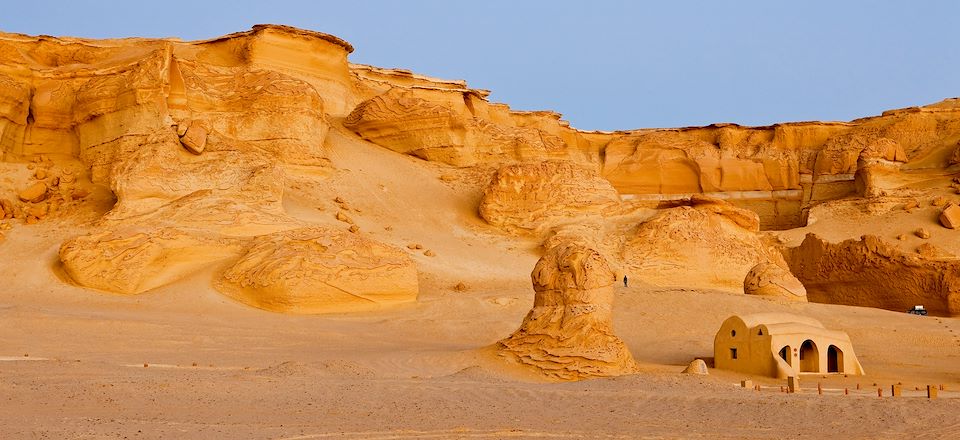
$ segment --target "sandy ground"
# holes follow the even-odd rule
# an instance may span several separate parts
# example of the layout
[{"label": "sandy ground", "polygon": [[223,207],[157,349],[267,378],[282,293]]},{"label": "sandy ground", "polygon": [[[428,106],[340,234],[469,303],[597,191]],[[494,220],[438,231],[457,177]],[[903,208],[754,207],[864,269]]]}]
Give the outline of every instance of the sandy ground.
[{"label": "sandy ground", "polygon": [[[418,304],[383,312],[336,316],[286,316],[244,307],[203,286],[212,273],[202,273],[180,283],[132,298],[92,293],[35,276],[35,289],[8,293],[0,304],[0,395],[3,438],[787,438],[903,438],[954,438],[960,427],[960,319],[912,316],[873,309],[815,304],[789,304],[716,292],[665,290],[640,285],[617,291],[615,329],[645,368],[641,375],[563,384],[525,382],[499,372],[480,349],[513,331],[532,303],[532,290],[522,285],[457,292],[436,288],[427,290]],[[848,330],[868,375],[864,377],[803,377],[807,391],[797,395],[780,394],[780,380],[751,377],[764,388],[760,392],[739,388],[740,374],[712,370],[707,378],[678,374],[691,358],[712,356],[712,335],[728,314],[777,310],[803,313]],[[915,389],[926,384],[945,384],[947,391],[931,402]],[[906,396],[895,399],[889,397],[889,384],[903,382]],[[50,260],[49,252],[36,255],[37,262]],[[817,381],[826,389],[824,396],[815,394]],[[883,387],[885,398],[876,397],[876,387]],[[23,277],[5,277],[24,284]]]},{"label": "sandy ground", "polygon": [[[420,272],[421,294],[419,302],[389,310],[348,315],[306,316],[283,315],[250,308],[215,292],[210,283],[223,267],[215,267],[144,294],[125,298],[70,286],[57,272],[57,251],[63,240],[81,233],[112,204],[108,195],[93,198],[82,211],[10,231],[0,250],[0,439],[39,438],[349,438],[958,438],[960,434],[960,319],[916,316],[868,308],[788,303],[721,292],[658,288],[634,279],[630,288],[617,288],[614,327],[643,367],[641,374],[575,383],[538,383],[512,375],[482,349],[515,330],[534,299],[528,275],[539,255],[536,241],[502,236],[477,217],[476,208],[484,171],[460,171],[452,183],[437,179],[446,170],[357,141],[352,135],[333,130],[329,138],[331,168],[291,170],[285,206],[292,216],[336,227],[334,197],[341,197],[356,208],[353,215],[364,234],[399,247],[416,242],[437,253],[435,258],[412,251]],[[782,381],[714,370],[706,377],[679,374],[693,358],[711,358],[716,329],[730,314],[780,310],[807,315],[849,333],[867,377],[804,376],[802,394],[781,394]],[[794,245],[810,230],[834,240],[877,230],[888,239],[930,222],[931,209],[899,214],[892,207],[886,216],[818,218],[810,227],[779,234]],[[960,241],[934,230],[938,245],[957,253]],[[939,399],[929,401],[920,390],[929,384],[946,386]],[[889,385],[902,381],[905,397],[889,398]],[[763,386],[761,392],[739,387],[742,378]],[[452,289],[459,281],[469,286],[464,293]],[[816,393],[817,382],[825,388],[824,396]]]}]

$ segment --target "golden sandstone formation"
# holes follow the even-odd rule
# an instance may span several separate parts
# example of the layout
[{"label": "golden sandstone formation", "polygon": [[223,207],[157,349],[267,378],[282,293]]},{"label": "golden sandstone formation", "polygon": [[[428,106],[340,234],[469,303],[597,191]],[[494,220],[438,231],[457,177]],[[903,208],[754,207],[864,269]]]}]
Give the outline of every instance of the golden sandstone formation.
[{"label": "golden sandstone formation", "polygon": [[744,294],[779,298],[807,302],[806,290],[802,283],[785,267],[779,264],[768,262],[761,262],[750,269],[743,282]]},{"label": "golden sandstone formation", "polygon": [[791,249],[789,260],[791,269],[806,288],[809,300],[815,302],[873,307],[899,311],[906,311],[921,303],[932,314],[951,315],[960,315],[960,263],[956,259],[944,260],[926,258],[921,255],[906,253],[875,236],[865,235],[859,240],[847,240],[840,243],[830,243],[813,234],[809,234],[798,248]]},{"label": "golden sandstone formation", "polygon": [[398,249],[352,233],[322,228],[306,228],[259,236],[241,258],[222,275],[217,287],[226,294],[242,302],[261,308],[280,312],[309,313],[356,311],[415,300],[418,292],[417,270],[410,257]]},{"label": "golden sandstone formation", "polygon": [[[0,34],[0,146],[11,186],[0,195],[2,229],[74,215],[95,193],[100,203],[116,197],[105,214],[62,244],[59,255],[64,275],[80,286],[120,294],[140,294],[207,269],[222,292],[246,304],[289,313],[317,313],[374,308],[415,299],[418,291],[415,263],[401,255],[403,243],[377,240],[347,213],[338,212],[339,223],[321,224],[292,215],[284,203],[292,188],[322,188],[336,171],[331,152],[346,142],[363,142],[423,160],[447,184],[482,188],[474,214],[509,238],[540,241],[545,249],[573,243],[595,251],[613,271],[653,285],[713,289],[802,300],[805,286],[809,300],[902,309],[923,301],[933,313],[960,314],[950,278],[955,263],[930,250],[916,256],[870,241],[835,245],[812,239],[791,252],[762,232],[806,226],[810,212],[845,198],[865,198],[875,206],[916,195],[902,188],[909,182],[954,177],[960,163],[960,98],[846,122],[797,122],[758,127],[718,124],[702,127],[599,132],[576,130],[551,111],[520,112],[487,100],[488,91],[469,88],[465,82],[436,79],[406,71],[348,63],[351,44],[327,34],[274,25],[257,25],[248,31],[200,41],[137,38],[105,40]],[[941,224],[950,229],[960,223],[957,207],[942,199]],[[849,270],[847,261],[870,262],[868,270]],[[782,252],[790,255],[790,268],[802,285],[786,272]],[[431,248],[423,256],[439,256]]]},{"label": "golden sandstone formation", "polygon": [[627,236],[623,249],[623,262],[626,271],[638,278],[661,285],[678,286],[683,285],[737,291],[741,291],[745,275],[757,264],[777,261],[779,254],[764,243],[759,234],[759,221],[755,212],[735,207],[723,201],[695,196],[687,205],[662,210],[647,221],[640,224]]},{"label": "golden sandstone formation", "polygon": [[593,377],[614,376],[636,372],[636,364],[624,343],[614,334],[612,326],[612,313],[614,274],[605,260],[597,251],[575,243],[564,243],[549,249],[536,265],[531,275],[535,292],[534,305],[516,332],[496,344],[497,353],[503,358],[511,360],[548,378],[558,380],[576,380]]},{"label": "golden sandstone formation", "polygon": [[578,164],[566,161],[546,161],[540,162],[501,166],[485,190],[479,208],[480,216],[489,223],[509,231],[538,231],[564,223],[580,223],[619,214],[621,207],[620,196],[612,186],[596,172]]}]

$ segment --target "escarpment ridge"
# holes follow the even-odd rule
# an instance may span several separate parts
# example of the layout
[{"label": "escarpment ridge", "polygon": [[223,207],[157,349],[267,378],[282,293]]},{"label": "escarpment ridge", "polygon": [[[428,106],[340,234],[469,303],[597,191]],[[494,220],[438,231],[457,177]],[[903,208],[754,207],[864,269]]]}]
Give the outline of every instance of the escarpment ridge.
[{"label": "escarpment ridge", "polygon": [[[438,253],[397,236],[377,238],[393,227],[336,197],[337,210],[314,222],[291,202],[336,187],[328,183],[354,166],[342,163],[344,148],[370,147],[442,174],[439,185],[473,194],[468,218],[509,239],[535,240],[545,248],[568,240],[599,252],[616,273],[628,271],[661,286],[683,284],[740,293],[751,268],[750,292],[769,297],[803,297],[803,289],[787,274],[781,247],[764,238],[763,231],[797,228],[811,223],[810,210],[852,197],[882,203],[931,173],[947,177],[960,160],[960,100],[952,99],[847,122],[799,122],[760,127],[720,124],[698,127],[601,132],[577,130],[551,111],[516,111],[488,99],[490,91],[471,89],[465,81],[439,79],[411,72],[349,63],[352,45],[332,35],[277,25],[258,25],[247,31],[199,41],[139,38],[98,40],[0,33],[0,148],[4,162],[15,168],[8,193],[0,195],[3,216],[31,223],[67,216],[91,197],[110,205],[91,226],[64,240],[59,250],[59,261],[69,280],[84,287],[126,295],[139,294],[216,267],[219,290],[245,304],[290,313],[325,313],[347,303],[352,310],[413,301],[418,293],[417,273]],[[820,287],[808,291],[811,301],[848,296],[826,295]],[[769,279],[791,285],[774,294]],[[810,283],[808,269],[795,269],[804,285]],[[383,273],[399,281],[392,288],[381,283]],[[355,274],[345,285],[337,276]]]}]

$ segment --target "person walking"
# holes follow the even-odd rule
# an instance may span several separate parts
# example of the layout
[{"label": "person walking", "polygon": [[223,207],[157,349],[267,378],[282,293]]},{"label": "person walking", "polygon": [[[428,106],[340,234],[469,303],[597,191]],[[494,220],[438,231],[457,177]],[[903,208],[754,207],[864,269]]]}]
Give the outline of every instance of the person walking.
[{"label": "person walking", "polygon": [[627,287],[628,285],[628,277],[625,275],[624,274],[623,281],[624,287]]}]

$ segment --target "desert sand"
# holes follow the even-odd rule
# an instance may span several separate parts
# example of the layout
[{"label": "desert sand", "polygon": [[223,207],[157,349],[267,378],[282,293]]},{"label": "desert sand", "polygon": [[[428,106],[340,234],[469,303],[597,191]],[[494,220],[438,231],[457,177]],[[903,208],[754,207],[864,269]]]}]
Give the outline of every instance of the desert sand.
[{"label": "desert sand", "polygon": [[[329,34],[263,24],[250,30],[206,41],[139,39],[104,40],[0,34],[0,416],[0,438],[957,438],[960,434],[960,236],[960,179],[960,100],[953,99],[848,122],[801,122],[754,128],[735,125],[600,132],[577,131],[553,112],[517,112],[459,81],[347,62],[352,45]],[[731,315],[770,312],[808,316],[848,335],[865,374],[804,373],[799,394],[782,392],[785,380],[713,368],[715,334]],[[708,375],[681,373],[695,358],[707,361]],[[922,303],[930,316],[904,313]],[[927,399],[928,384],[938,389],[937,399]]]}]

